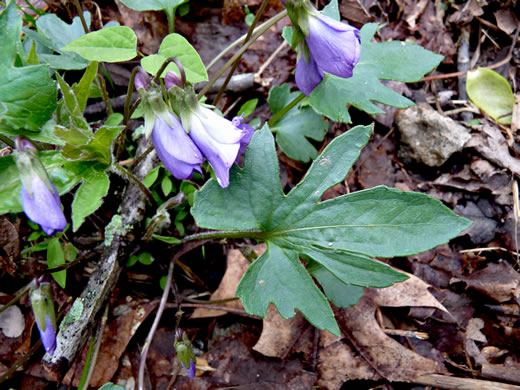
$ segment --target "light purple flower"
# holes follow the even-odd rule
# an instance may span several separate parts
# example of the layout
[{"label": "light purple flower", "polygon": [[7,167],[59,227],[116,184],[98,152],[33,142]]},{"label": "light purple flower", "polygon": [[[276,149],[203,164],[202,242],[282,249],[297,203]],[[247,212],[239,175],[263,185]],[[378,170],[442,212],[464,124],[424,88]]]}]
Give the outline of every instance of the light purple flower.
[{"label": "light purple flower", "polygon": [[309,96],[312,91],[321,81],[325,72],[344,78],[352,77],[354,67],[359,60],[361,49],[359,30],[356,28],[347,24],[339,22],[317,12],[309,13],[308,23],[309,27],[309,36],[305,36],[305,40],[310,52],[309,62],[306,61],[304,55],[302,55],[296,66],[296,72],[295,76],[296,82],[300,90]]},{"label": "light purple flower", "polygon": [[21,200],[24,211],[28,218],[34,222],[40,225],[44,232],[50,236],[56,232],[65,230],[67,222],[62,210],[60,198],[57,190],[53,184],[49,181],[52,191],[38,175],[34,173],[31,182],[31,187],[32,197],[27,191],[22,184],[21,193]]},{"label": "light purple flower", "polygon": [[247,134],[235,126],[228,120],[207,108],[200,106],[197,110],[192,113],[190,120],[190,136],[197,146],[203,153],[215,172],[218,182],[221,187],[226,188],[229,184],[229,171],[238,156],[242,138]]},{"label": "light purple flower", "polygon": [[174,126],[170,127],[160,118],[156,116],[151,136],[152,141],[158,156],[168,171],[176,178],[180,180],[191,178],[194,170],[201,172],[200,164],[203,162],[203,154],[185,131],[181,123],[177,117],[170,113],[169,115]]}]

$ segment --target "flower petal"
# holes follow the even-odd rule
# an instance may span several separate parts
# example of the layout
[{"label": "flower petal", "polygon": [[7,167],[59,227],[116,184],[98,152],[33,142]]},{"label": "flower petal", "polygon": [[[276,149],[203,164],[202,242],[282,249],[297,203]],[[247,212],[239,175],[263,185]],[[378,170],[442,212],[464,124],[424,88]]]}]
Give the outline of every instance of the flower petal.
[{"label": "flower petal", "polygon": [[159,158],[169,172],[176,178],[180,180],[191,178],[194,169],[200,172],[200,165],[203,161],[203,157],[202,153],[193,142],[189,136],[184,130],[179,120],[173,115],[170,116],[174,127],[170,127],[163,121],[156,117],[151,138]]},{"label": "flower petal", "polygon": [[32,179],[32,198],[22,185],[21,192],[21,200],[24,211],[28,218],[34,222],[40,225],[47,235],[52,235],[57,231],[63,231],[68,224],[62,210],[59,196],[55,186],[51,183],[53,192],[49,189],[44,181],[40,177],[35,174]]},{"label": "flower petal", "polygon": [[309,96],[313,89],[322,81],[323,77],[323,73],[318,68],[316,63],[311,55],[309,63],[306,62],[304,56],[301,57],[296,66],[295,79],[296,83],[298,87],[305,95]]},{"label": "flower petal", "polygon": [[239,142],[243,135],[243,133],[227,119],[219,115],[215,112],[205,107],[200,106],[198,111],[194,113],[206,126],[208,130],[208,135],[217,142],[223,144],[233,144]]}]

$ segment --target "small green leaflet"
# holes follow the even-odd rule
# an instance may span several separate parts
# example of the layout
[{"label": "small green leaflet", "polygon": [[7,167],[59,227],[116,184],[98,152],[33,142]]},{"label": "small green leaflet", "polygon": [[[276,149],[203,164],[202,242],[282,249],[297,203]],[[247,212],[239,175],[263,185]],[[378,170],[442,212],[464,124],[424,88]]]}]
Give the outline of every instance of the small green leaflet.
[{"label": "small green leaflet", "polygon": [[370,114],[384,113],[384,111],[372,102],[377,102],[387,105],[402,108],[408,107],[414,104],[413,102],[383,85],[379,80],[392,80],[406,82],[416,82],[438,65],[444,56],[433,53],[415,44],[398,41],[375,43],[371,41],[377,29],[378,25],[374,23],[367,23],[361,30],[361,57],[354,69],[353,77],[345,79],[325,73],[323,81],[311,92],[310,103],[316,111],[335,121],[348,123],[352,122],[346,105],[351,104],[357,108]]},{"label": "small green leaflet", "polygon": [[0,50],[0,95],[0,134],[14,136],[23,134],[28,135],[39,132],[41,127],[50,119],[56,107],[56,100],[57,92],[55,82],[51,79],[47,65],[35,65],[20,67],[14,67],[17,48],[20,42],[22,19],[17,10],[15,0],[10,0],[5,9],[0,12],[0,40],[2,44],[2,50]]},{"label": "small green leaflet", "polygon": [[[64,264],[65,264],[65,260],[64,253],[58,238],[54,238],[49,241],[47,248],[47,263],[49,268],[55,268]],[[60,270],[62,271],[55,272],[51,274],[58,284],[64,289],[66,285],[66,270]]]},{"label": "small green leaflet", "polygon": [[84,58],[90,61],[109,62],[118,62],[130,60],[137,56],[137,38],[133,30],[125,26],[114,26],[89,33],[73,41],[60,49],[64,51],[71,51],[80,55]]},{"label": "small green leaflet", "polygon": [[[166,36],[161,43],[158,53],[145,57],[141,61],[141,66],[148,72],[154,75],[158,72],[164,61],[171,57],[176,57],[181,63],[184,69],[188,83],[195,83],[208,80],[206,69],[198,53],[193,47],[185,38],[178,34],[173,33]],[[172,71],[179,74],[178,68],[174,63],[170,63],[164,71],[162,77],[166,75],[167,72]]]},{"label": "small green leaflet", "polygon": [[[240,282],[237,292],[248,312],[265,317],[270,302],[274,303],[283,318],[293,317],[296,308],[315,326],[339,336],[339,330],[327,299],[315,284],[299,258],[318,263],[345,285],[383,287],[405,280],[406,276],[386,265],[370,258],[401,256],[417,253],[447,242],[469,226],[469,221],[456,215],[437,200],[423,194],[407,192],[381,186],[320,202],[325,191],[343,180],[369,139],[372,126],[358,126],[331,141],[313,163],[303,180],[286,195],[282,191],[279,178],[278,161],[273,137],[267,126],[255,133],[247,149],[243,169],[233,167],[229,187],[223,190],[214,180],[209,180],[196,195],[192,213],[199,227],[222,230],[253,230],[257,232],[242,232],[247,236],[266,241],[267,251],[250,266]],[[326,283],[326,277],[320,280]]]},{"label": "small green leaflet", "polygon": [[[315,158],[318,153],[315,147],[309,142],[307,138],[317,141],[322,141],[328,129],[328,121],[318,114],[309,106],[305,107],[298,105],[290,110],[278,121],[272,126],[271,130],[276,133],[276,141],[280,148],[289,158],[303,162],[307,162]],[[284,84],[280,86],[275,86],[269,91],[268,102],[273,116],[301,94],[298,92],[290,92],[290,88],[288,84]]]},{"label": "small green leaflet", "polygon": [[105,172],[92,169],[92,173],[86,177],[81,185],[76,192],[72,206],[72,214],[73,230],[75,233],[84,221],[85,218],[94,212],[101,206],[103,198],[107,195],[110,183],[108,176]]}]

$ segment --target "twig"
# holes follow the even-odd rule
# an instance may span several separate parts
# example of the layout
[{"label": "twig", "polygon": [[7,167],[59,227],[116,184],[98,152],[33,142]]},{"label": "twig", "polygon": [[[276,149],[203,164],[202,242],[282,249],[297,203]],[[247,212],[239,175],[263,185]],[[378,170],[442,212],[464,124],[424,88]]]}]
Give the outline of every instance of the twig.
[{"label": "twig", "polygon": [[144,390],[144,372],[146,364],[146,359],[148,352],[150,346],[154,335],[157,328],[163,312],[166,306],[167,300],[171,286],[172,279],[175,262],[174,259],[172,259],[169,266],[166,283],[156,315],[153,323],[149,333],[144,344],[143,349],[141,355],[139,368],[138,375],[138,390]]},{"label": "twig", "polygon": [[520,386],[518,386],[491,381],[474,379],[453,377],[445,375],[435,374],[427,374],[415,378],[413,382],[419,384],[446,389],[469,390],[520,390]]}]

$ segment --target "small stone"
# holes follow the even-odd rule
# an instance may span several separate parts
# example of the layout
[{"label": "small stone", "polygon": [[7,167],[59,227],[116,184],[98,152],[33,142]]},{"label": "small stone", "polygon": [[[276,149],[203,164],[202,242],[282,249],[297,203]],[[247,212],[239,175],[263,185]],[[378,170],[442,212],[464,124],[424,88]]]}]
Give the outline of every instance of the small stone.
[{"label": "small stone", "polygon": [[470,131],[450,118],[445,116],[434,110],[427,104],[419,104],[419,105],[411,107],[400,112],[396,120],[400,135],[401,144],[398,153],[399,158],[406,163],[414,161],[422,163],[432,167],[440,166],[447,161],[450,156],[454,153],[462,150],[467,141],[471,138]]}]

